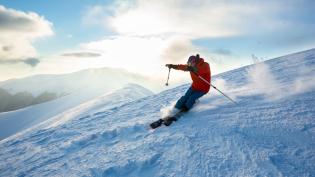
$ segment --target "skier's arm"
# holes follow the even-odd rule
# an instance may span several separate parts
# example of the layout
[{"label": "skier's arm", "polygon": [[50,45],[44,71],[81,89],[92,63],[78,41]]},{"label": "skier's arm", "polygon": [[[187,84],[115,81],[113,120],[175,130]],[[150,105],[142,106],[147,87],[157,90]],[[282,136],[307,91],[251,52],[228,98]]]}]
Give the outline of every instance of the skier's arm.
[{"label": "skier's arm", "polygon": [[171,68],[176,70],[180,70],[187,71],[187,65],[183,65],[181,64],[177,65],[173,64],[166,64],[166,67]]},{"label": "skier's arm", "polygon": [[192,72],[197,73],[198,69],[197,67],[189,66],[185,64],[180,64],[176,65],[172,64],[166,64],[166,67],[172,68],[176,70],[188,71]]},{"label": "skier's arm", "polygon": [[187,69],[188,65],[184,64],[183,64],[176,65],[176,68],[173,68],[177,70],[188,71]]},{"label": "skier's arm", "polygon": [[166,64],[166,68],[167,67],[177,70],[187,71],[191,71],[192,68],[189,66],[185,64],[176,64],[178,65],[172,64]]}]

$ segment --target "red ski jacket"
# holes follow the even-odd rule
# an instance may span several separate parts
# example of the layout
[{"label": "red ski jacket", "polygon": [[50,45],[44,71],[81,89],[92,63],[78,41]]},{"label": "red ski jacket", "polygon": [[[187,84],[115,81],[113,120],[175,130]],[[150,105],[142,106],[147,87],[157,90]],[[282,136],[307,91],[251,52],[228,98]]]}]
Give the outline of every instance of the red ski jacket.
[{"label": "red ski jacket", "polygon": [[[198,76],[200,76],[206,80],[210,83],[211,83],[211,72],[210,67],[208,63],[203,60],[205,59],[200,58],[200,60],[195,67],[196,68],[196,72],[194,74],[191,70],[190,72],[191,78],[193,82],[192,85],[192,89],[198,91],[205,92],[203,93],[208,93],[210,89],[210,85],[199,78]],[[179,70],[188,71],[187,69],[188,65],[180,64],[178,65],[177,65],[175,69]]]}]

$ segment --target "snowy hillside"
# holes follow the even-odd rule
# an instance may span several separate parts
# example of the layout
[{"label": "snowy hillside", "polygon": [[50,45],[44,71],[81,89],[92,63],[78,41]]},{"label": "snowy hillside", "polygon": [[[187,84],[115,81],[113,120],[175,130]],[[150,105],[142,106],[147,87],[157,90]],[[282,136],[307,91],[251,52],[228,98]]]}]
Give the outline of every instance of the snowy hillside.
[{"label": "snowy hillside", "polygon": [[[1,82],[0,83],[0,112],[5,112],[14,111],[34,105],[43,103],[57,99],[66,95],[75,94],[86,98],[84,101],[88,99],[92,99],[104,93],[118,89],[129,83],[139,84],[153,91],[157,91],[161,86],[156,86],[157,84],[151,80],[138,74],[131,73],[123,69],[105,68],[97,68],[95,69],[89,69],[67,74],[53,75],[37,75],[19,79],[13,79]],[[72,103],[73,99],[69,100],[63,100]],[[75,105],[82,103],[83,102],[76,102]]]},{"label": "snowy hillside", "polygon": [[185,91],[189,85],[185,85],[134,101],[109,107],[102,105],[102,99],[110,99],[111,95],[102,98],[98,101],[69,112],[63,116],[73,113],[68,121],[60,122],[60,116],[56,118],[22,134],[0,141],[0,176],[127,176],[131,177],[154,176],[192,176],[197,177],[220,176],[315,176],[315,49],[278,58],[218,75],[213,80],[213,84],[237,101],[238,105],[233,104],[223,97],[213,89],[197,103],[193,109],[170,127],[162,127],[154,131],[147,130],[147,125],[151,122],[160,118],[169,108]]},{"label": "snowy hillside", "polygon": [[35,125],[52,118],[53,117],[59,117],[53,120],[59,119],[59,121],[64,121],[72,116],[77,115],[81,112],[87,113],[88,109],[93,108],[99,107],[100,110],[116,106],[135,100],[154,94],[152,92],[144,88],[134,84],[129,84],[124,87],[114,91],[106,93],[93,99],[90,99],[101,93],[97,93],[99,92],[88,93],[85,91],[78,92],[53,101],[29,107],[20,110],[4,113],[0,113],[0,140],[1,140],[16,133],[29,128]]}]

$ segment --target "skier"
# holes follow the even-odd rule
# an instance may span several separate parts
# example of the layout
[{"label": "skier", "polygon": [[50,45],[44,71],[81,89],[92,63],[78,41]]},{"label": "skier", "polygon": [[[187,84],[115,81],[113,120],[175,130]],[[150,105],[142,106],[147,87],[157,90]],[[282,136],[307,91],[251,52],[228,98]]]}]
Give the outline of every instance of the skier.
[{"label": "skier", "polygon": [[189,111],[193,106],[196,100],[209,92],[211,86],[204,81],[199,78],[199,76],[200,76],[210,83],[211,83],[211,74],[210,67],[208,63],[204,61],[204,59],[199,57],[199,53],[195,56],[190,56],[187,62],[187,64],[181,64],[177,65],[171,64],[166,64],[166,67],[175,69],[176,70],[189,71],[193,82],[189,89],[186,91],[185,95],[180,98],[177,102],[175,106],[175,115],[164,118],[159,120],[155,122],[150,125],[153,129],[159,126],[163,123],[165,124],[163,125],[169,126],[172,122],[177,120],[176,115],[180,113]]}]

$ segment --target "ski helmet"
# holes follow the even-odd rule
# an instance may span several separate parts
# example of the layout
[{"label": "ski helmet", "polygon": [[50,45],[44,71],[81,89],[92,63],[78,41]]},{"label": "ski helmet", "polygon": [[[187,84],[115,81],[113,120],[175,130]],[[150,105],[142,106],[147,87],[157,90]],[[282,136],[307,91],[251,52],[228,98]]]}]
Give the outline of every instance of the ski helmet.
[{"label": "ski helmet", "polygon": [[188,65],[192,65],[193,66],[198,62],[200,57],[199,58],[199,54],[198,54],[195,56],[193,55],[189,57],[188,61],[187,62]]}]

